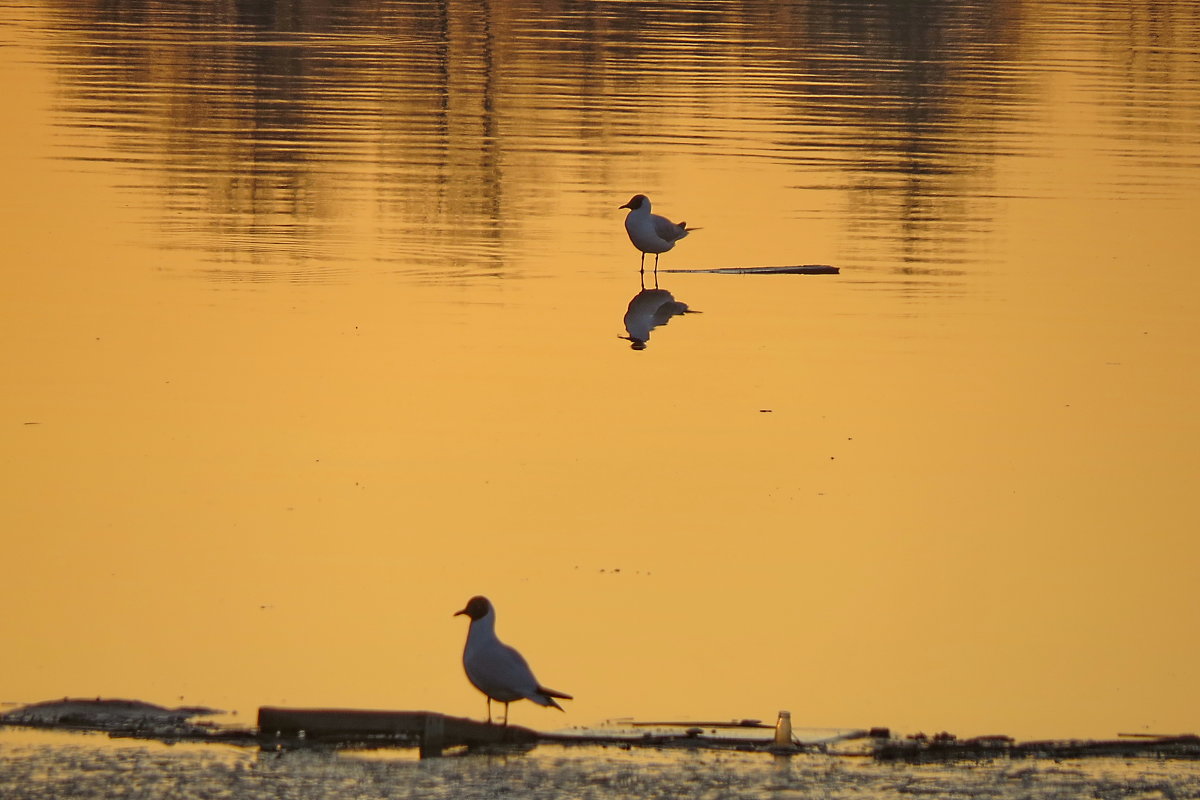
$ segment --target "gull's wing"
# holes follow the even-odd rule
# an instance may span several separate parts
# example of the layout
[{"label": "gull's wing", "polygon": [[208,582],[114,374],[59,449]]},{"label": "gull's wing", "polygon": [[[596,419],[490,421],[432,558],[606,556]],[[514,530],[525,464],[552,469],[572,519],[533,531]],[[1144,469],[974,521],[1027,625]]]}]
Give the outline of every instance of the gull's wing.
[{"label": "gull's wing", "polygon": [[659,215],[651,214],[650,216],[653,223],[655,233],[663,240],[667,242],[673,242],[686,236],[687,232],[683,226],[672,222],[666,218]]},{"label": "gull's wing", "polygon": [[471,671],[479,679],[480,687],[486,692],[490,689],[495,691],[497,695],[509,692],[525,697],[537,692],[538,683],[525,659],[516,649],[496,641],[496,645],[472,660]]}]

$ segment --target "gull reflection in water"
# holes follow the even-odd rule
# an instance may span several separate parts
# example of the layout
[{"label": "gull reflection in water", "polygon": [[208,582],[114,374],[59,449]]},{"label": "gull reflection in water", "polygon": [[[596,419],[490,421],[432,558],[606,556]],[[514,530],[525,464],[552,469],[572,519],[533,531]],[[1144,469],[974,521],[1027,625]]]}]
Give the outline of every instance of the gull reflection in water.
[{"label": "gull reflection in water", "polygon": [[645,350],[651,333],[654,328],[667,324],[674,316],[700,312],[691,309],[684,303],[676,301],[671,293],[658,287],[657,273],[654,274],[655,286],[651,289],[645,288],[643,275],[640,291],[631,299],[624,317],[624,323],[628,336],[618,337],[632,342],[631,348],[635,350]]}]

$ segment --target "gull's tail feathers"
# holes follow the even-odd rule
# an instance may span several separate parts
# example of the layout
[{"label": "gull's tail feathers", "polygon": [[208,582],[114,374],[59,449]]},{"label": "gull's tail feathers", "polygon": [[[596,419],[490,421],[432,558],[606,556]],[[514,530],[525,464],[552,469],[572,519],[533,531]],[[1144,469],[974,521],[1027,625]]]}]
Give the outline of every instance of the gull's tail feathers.
[{"label": "gull's tail feathers", "polygon": [[562,712],[564,709],[556,702],[554,698],[569,699],[574,699],[571,695],[538,685],[537,690],[537,694],[529,699],[540,705],[556,708]]}]

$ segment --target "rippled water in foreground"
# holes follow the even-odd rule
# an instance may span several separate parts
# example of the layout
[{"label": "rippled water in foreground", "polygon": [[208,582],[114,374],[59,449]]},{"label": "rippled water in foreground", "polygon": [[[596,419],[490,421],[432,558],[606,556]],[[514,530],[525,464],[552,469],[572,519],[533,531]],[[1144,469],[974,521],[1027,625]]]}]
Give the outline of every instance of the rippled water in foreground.
[{"label": "rippled water in foreground", "polygon": [[289,800],[320,797],[326,800],[368,800],[407,797],[456,800],[508,796],[526,798],[693,798],[707,800],[742,798],[910,798],[914,796],[1020,798],[1200,798],[1200,767],[1193,763],[1103,759],[1060,763],[1041,761],[918,767],[874,764],[866,760],[813,755],[775,760],[765,755],[670,752],[635,753],[599,748],[563,749],[548,746],[526,756],[488,756],[420,762],[391,760],[370,755],[263,754],[219,747],[169,747],[101,742],[95,747],[56,736],[12,747],[0,736],[0,795],[9,800],[181,797]]}]

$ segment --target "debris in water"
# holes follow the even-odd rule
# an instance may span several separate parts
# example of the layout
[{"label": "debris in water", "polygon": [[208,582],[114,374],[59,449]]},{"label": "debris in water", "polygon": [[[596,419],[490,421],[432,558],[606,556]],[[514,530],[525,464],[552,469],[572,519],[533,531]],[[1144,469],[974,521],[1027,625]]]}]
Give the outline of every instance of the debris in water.
[{"label": "debris in water", "polygon": [[[914,763],[1039,758],[1062,760],[1094,757],[1200,759],[1200,736],[1192,734],[1128,736],[1113,740],[1017,741],[1003,734],[961,739],[945,730],[930,737],[922,732],[901,738],[885,727],[828,730],[818,738],[789,735],[790,715],[781,712],[774,726],[758,720],[637,722],[630,719],[615,720],[598,728],[582,728],[564,732],[540,732],[516,726],[503,727],[427,711],[365,711],[361,710],[260,708],[258,728],[232,727],[190,721],[194,717],[223,713],[203,706],[168,708],[136,700],[64,699],[23,706],[0,715],[0,725],[59,729],[101,731],[113,736],[153,739],[165,742],[217,742],[272,749],[311,748],[420,748],[422,756],[436,756],[448,748],[487,749],[498,746],[526,749],[542,744],[655,748],[683,748],[785,754],[819,751],[833,756],[870,757],[880,761],[905,761]],[[781,737],[793,745],[778,745]]]}]

